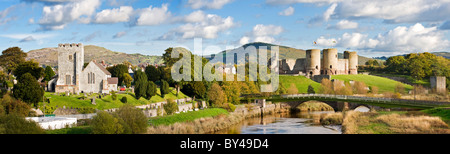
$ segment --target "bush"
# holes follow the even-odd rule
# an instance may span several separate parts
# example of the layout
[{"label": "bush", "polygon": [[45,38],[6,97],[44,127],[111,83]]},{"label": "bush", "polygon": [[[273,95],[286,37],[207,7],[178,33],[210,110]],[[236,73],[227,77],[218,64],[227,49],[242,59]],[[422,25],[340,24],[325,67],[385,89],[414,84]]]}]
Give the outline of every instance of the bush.
[{"label": "bush", "polygon": [[162,84],[160,89],[161,93],[161,97],[164,98],[164,96],[170,92],[169,83],[167,81],[163,80],[162,79]]},{"label": "bush", "polygon": [[290,94],[298,94],[298,90],[295,84],[293,83],[292,82],[290,86],[287,90],[287,93]]},{"label": "bush", "polygon": [[123,96],[125,97],[122,97],[121,102],[123,103],[127,103],[127,97]]},{"label": "bush", "polygon": [[111,94],[112,100],[117,100],[117,95],[115,91],[111,91]]},{"label": "bush", "polygon": [[[19,100],[17,100],[11,97],[10,96],[9,94],[5,94],[1,100],[1,106],[3,106],[3,110],[5,113],[6,114],[15,114],[26,117],[26,116],[30,116],[30,106],[27,104]],[[2,112],[1,110],[0,112]]]},{"label": "bush", "polygon": [[231,103],[225,103],[223,107],[225,109],[229,112],[234,112],[236,108],[236,106]]},{"label": "bush", "polygon": [[165,111],[168,115],[172,115],[174,113],[178,110],[178,104],[171,99],[168,99],[166,104],[163,105],[163,107]]},{"label": "bush", "polygon": [[120,134],[124,132],[124,130],[123,126],[119,123],[119,119],[104,111],[100,111],[102,112],[98,112],[96,116],[94,116],[91,122],[92,132],[94,134]]},{"label": "bush", "polygon": [[10,115],[6,115],[0,116],[0,134],[45,134],[45,132],[37,123],[33,121],[27,120],[22,116],[15,114],[8,114]]},{"label": "bush", "polygon": [[129,133],[134,134],[138,134],[143,133],[146,131],[147,125],[147,119],[143,112],[139,109],[131,105],[123,105],[123,106],[119,108],[120,109],[113,113],[114,117],[118,118],[124,129],[124,133],[129,134]]}]

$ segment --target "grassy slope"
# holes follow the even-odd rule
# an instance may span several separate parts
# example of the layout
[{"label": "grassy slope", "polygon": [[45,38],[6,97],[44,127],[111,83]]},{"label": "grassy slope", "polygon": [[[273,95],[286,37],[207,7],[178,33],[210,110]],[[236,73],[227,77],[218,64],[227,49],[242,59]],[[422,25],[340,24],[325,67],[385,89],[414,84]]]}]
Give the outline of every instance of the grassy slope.
[{"label": "grassy slope", "polygon": [[177,122],[181,122],[192,121],[196,119],[207,117],[213,117],[222,114],[228,114],[228,113],[225,109],[219,108],[210,108],[212,109],[207,109],[193,112],[189,112],[172,115],[160,117],[156,117],[150,118],[149,122],[153,125],[155,126],[162,125],[168,125],[173,124]]},{"label": "grassy slope", "polygon": [[299,93],[307,93],[308,86],[311,84],[314,88],[316,92],[319,90],[320,84],[310,79],[303,76],[294,76],[284,75],[280,75],[279,78],[280,83],[282,83],[284,87],[286,87],[287,90],[291,85],[291,82],[295,84],[297,88]]},{"label": "grassy slope", "polygon": [[[47,106],[53,106],[64,107],[62,106],[77,108],[90,107],[102,110],[106,109],[117,108],[124,104],[120,101],[123,97],[127,97],[128,104],[135,105],[143,105],[158,102],[165,101],[163,100],[168,98],[175,99],[185,98],[189,97],[180,92],[178,97],[176,96],[176,92],[174,89],[170,94],[165,95],[164,99],[159,95],[161,94],[158,87],[158,95],[154,96],[149,100],[145,99],[146,98],[141,98],[137,100],[132,93],[122,94],[117,94],[117,100],[112,100],[112,97],[109,95],[100,99],[98,97],[96,100],[96,105],[91,104],[90,99],[84,100],[79,99],[82,95],[61,96],[55,95],[52,93],[45,92],[45,96],[50,98],[50,104],[47,104]],[[92,98],[92,96],[88,96],[88,98]],[[38,105],[41,105],[42,101],[41,103]]]},{"label": "grassy slope", "polygon": [[350,81],[351,80],[356,81],[360,81],[364,82],[367,86],[375,86],[379,88],[379,93],[381,93],[389,91],[394,92],[397,84],[403,84],[405,88],[406,91],[413,89],[414,88],[410,85],[404,84],[400,82],[396,81],[386,78],[376,76],[368,75],[363,75],[360,74],[356,75],[335,75],[330,78],[335,79],[346,81]]}]

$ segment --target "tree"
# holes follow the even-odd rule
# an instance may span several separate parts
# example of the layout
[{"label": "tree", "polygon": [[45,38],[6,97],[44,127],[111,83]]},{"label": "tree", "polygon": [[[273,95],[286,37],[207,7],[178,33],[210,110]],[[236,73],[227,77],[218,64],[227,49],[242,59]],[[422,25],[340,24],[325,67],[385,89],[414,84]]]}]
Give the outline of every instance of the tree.
[{"label": "tree", "polygon": [[151,81],[148,81],[147,83],[146,96],[146,97],[149,101],[151,98],[151,97],[155,96],[157,93],[157,87],[155,83]]},{"label": "tree", "polygon": [[170,93],[170,89],[169,84],[167,81],[163,80],[162,79],[162,84],[160,88],[161,93],[161,97],[164,98],[165,95]]},{"label": "tree", "polygon": [[194,81],[184,86],[183,87],[182,92],[187,95],[190,96],[192,96],[198,98],[205,98],[206,90],[206,88],[202,81]]},{"label": "tree", "polygon": [[44,93],[44,89],[40,87],[39,83],[36,80],[30,73],[24,73],[18,80],[18,84],[14,85],[13,92],[13,97],[14,97],[27,103],[37,105],[38,102],[42,100]]},{"label": "tree", "polygon": [[50,66],[46,66],[45,70],[44,71],[44,78],[43,80],[48,82],[48,80],[49,82],[54,75],[55,77],[55,72],[53,70]]},{"label": "tree", "polygon": [[136,71],[134,76],[135,86],[134,90],[136,98],[137,99],[139,99],[141,97],[145,97],[146,95],[147,81],[147,77],[145,73],[141,71]]},{"label": "tree", "polygon": [[405,72],[405,66],[406,60],[404,56],[391,56],[393,57],[389,57],[386,61],[386,65],[387,67],[386,69],[391,72],[397,74],[404,74]]},{"label": "tree", "polygon": [[15,70],[15,69],[20,63],[25,62],[25,58],[27,57],[27,53],[23,52],[21,48],[17,47],[11,47],[7,49],[3,51],[2,50],[2,54],[0,57],[0,66],[6,68],[8,74]]},{"label": "tree", "polygon": [[153,65],[149,65],[145,68],[145,72],[147,76],[149,81],[153,81],[154,82],[159,81],[161,77],[161,73],[160,73],[159,69],[158,69],[154,66]]},{"label": "tree", "polygon": [[123,73],[123,76],[122,74],[123,81],[125,85],[127,88],[131,87],[131,83],[133,80],[133,79],[129,73]]},{"label": "tree", "polygon": [[145,97],[147,92],[146,93],[147,87],[147,82],[144,80],[139,80],[135,82],[135,86],[134,90],[136,99],[139,99],[141,97]]},{"label": "tree", "polygon": [[92,133],[95,134],[121,134],[125,131],[124,130],[123,126],[119,123],[119,119],[104,111],[99,111],[96,116],[94,116],[91,123]]},{"label": "tree", "polygon": [[24,117],[28,116],[32,116],[30,114],[30,109],[31,109],[29,105],[21,101],[10,97],[9,94],[6,94],[0,99],[1,101],[0,107],[1,105],[3,108],[1,112],[5,111],[3,112],[6,114],[14,114],[19,115]]},{"label": "tree", "polygon": [[168,115],[172,115],[174,113],[178,110],[178,104],[172,99],[168,99],[166,104],[163,105],[164,110]]},{"label": "tree", "polygon": [[227,98],[221,87],[216,83],[213,83],[211,87],[209,89],[207,93],[207,97],[210,104],[216,107],[222,107],[225,102],[227,102]]},{"label": "tree", "polygon": [[309,85],[307,90],[308,94],[315,94],[315,91],[311,84]]},{"label": "tree", "polygon": [[223,84],[222,87],[224,92],[227,98],[229,104],[230,103],[235,104],[239,104],[240,102],[240,86],[237,81],[225,81],[221,83]]},{"label": "tree", "polygon": [[122,74],[127,73],[128,75],[128,66],[124,64],[120,64],[110,67],[107,68],[107,69],[111,74],[112,77],[118,77],[118,82],[119,86],[122,86],[122,82],[124,81],[125,76]]},{"label": "tree", "polygon": [[32,60],[30,61],[26,61],[19,64],[17,66],[13,73],[15,76],[19,77],[26,73],[30,73],[35,79],[36,80],[37,80],[44,76],[44,68],[40,67],[38,62]]},{"label": "tree", "polygon": [[6,115],[0,116],[0,134],[45,134],[45,132],[37,123],[33,121],[27,120],[22,116],[15,114],[10,114]]},{"label": "tree", "polygon": [[139,109],[127,104],[120,107],[117,111],[113,113],[114,117],[118,118],[120,123],[121,122],[124,129],[124,133],[129,134],[127,133],[136,134],[145,133],[147,126],[147,119],[143,112]]}]

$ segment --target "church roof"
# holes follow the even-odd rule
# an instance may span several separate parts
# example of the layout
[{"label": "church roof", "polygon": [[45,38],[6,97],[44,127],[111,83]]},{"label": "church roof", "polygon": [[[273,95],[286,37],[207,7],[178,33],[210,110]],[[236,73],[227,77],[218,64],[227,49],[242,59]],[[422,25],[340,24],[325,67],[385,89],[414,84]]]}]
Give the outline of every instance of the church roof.
[{"label": "church roof", "polygon": [[118,84],[118,78],[117,77],[113,77],[111,78],[107,78],[108,85],[109,84]]},{"label": "church roof", "polygon": [[93,61],[93,63],[97,65],[97,67],[98,67],[107,75],[111,75],[111,73],[104,67],[100,64]]}]

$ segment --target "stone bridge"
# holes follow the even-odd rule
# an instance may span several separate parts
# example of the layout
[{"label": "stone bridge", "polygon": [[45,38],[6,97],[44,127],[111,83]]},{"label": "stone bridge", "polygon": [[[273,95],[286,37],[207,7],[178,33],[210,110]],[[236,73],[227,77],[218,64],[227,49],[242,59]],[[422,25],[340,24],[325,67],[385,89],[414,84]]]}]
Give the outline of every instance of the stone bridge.
[{"label": "stone bridge", "polygon": [[276,102],[280,102],[301,101],[308,100],[331,101],[353,102],[358,103],[367,103],[391,105],[402,106],[406,106],[424,108],[431,108],[444,105],[450,105],[450,102],[434,101],[417,100],[403,99],[384,98],[378,97],[351,96],[345,95],[340,95],[320,94],[294,94],[290,95],[282,95],[266,99],[269,101]]}]

